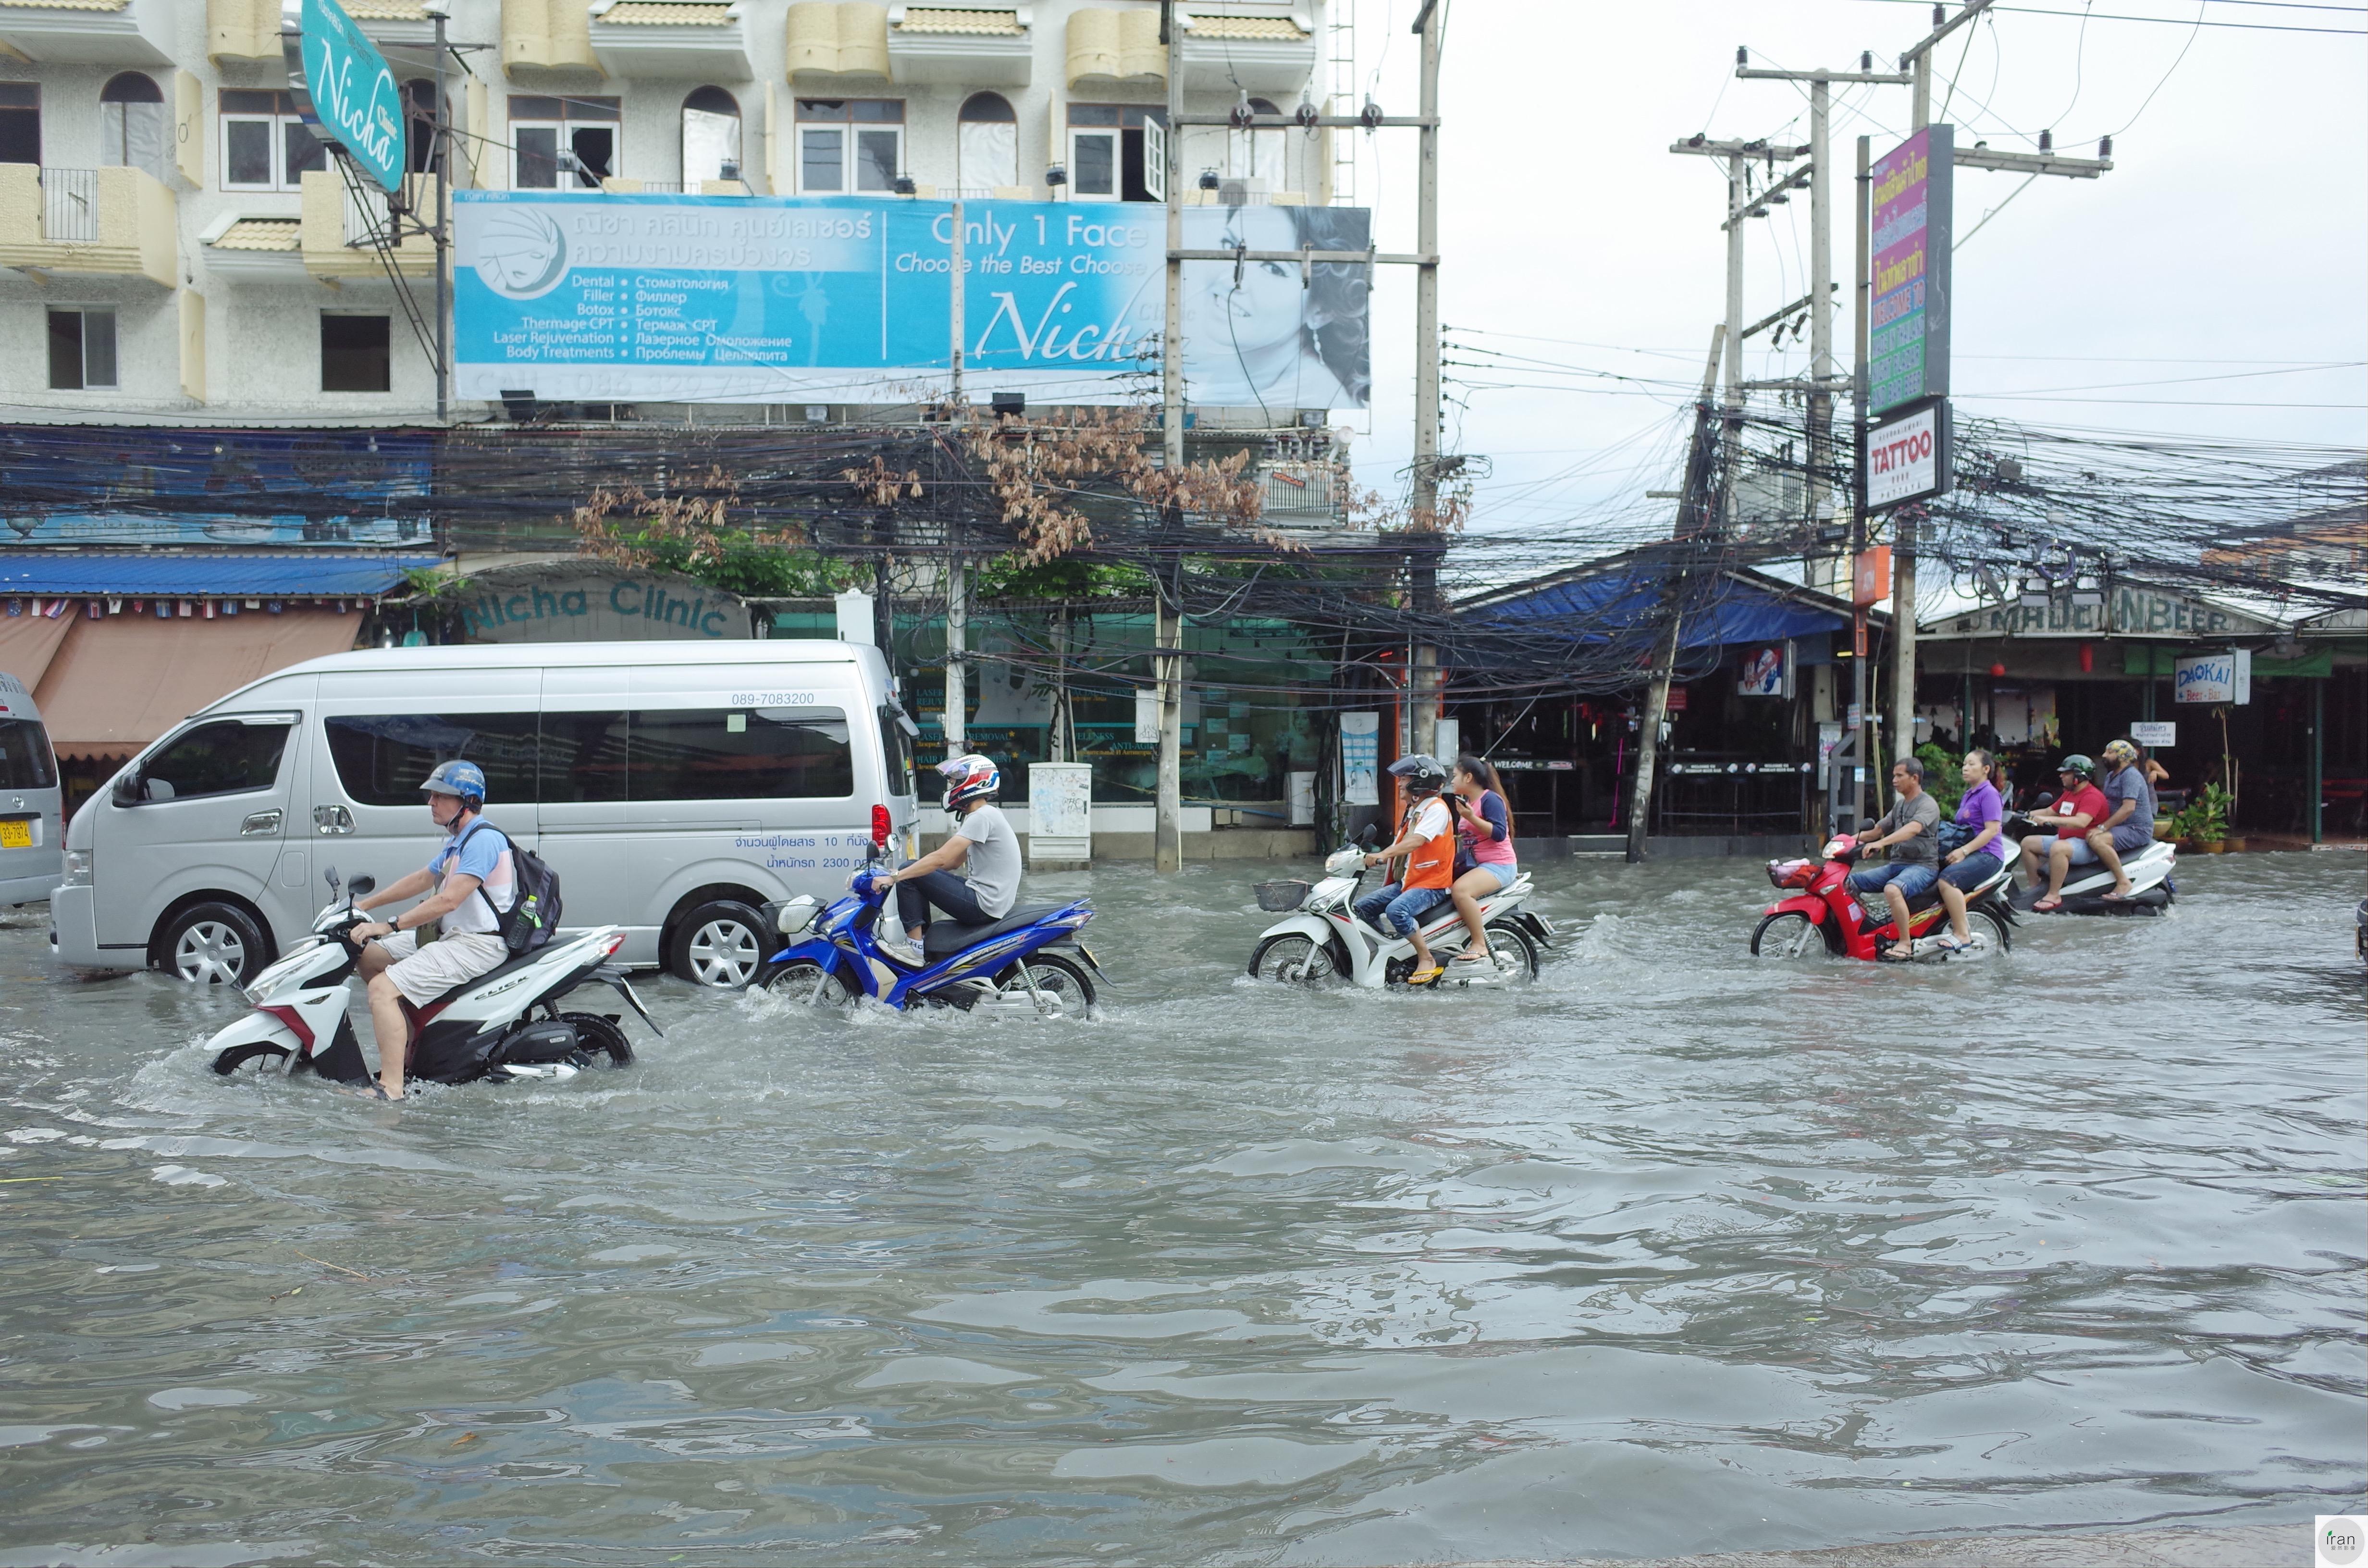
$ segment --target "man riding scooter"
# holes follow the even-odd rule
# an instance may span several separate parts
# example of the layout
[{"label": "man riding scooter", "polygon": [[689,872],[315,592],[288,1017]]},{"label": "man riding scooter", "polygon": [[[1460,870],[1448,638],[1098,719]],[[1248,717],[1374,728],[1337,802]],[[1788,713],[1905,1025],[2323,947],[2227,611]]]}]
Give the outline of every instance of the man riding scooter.
[{"label": "man riding scooter", "polygon": [[1398,840],[1363,858],[1368,868],[1405,855],[1408,861],[1401,878],[1356,901],[1353,913],[1368,925],[1410,940],[1417,962],[1406,982],[1411,985],[1430,984],[1443,972],[1420,932],[1421,916],[1451,896],[1456,841],[1450,810],[1439,796],[1448,778],[1447,767],[1428,754],[1413,754],[1393,763],[1387,771],[1406,782],[1410,798]]}]

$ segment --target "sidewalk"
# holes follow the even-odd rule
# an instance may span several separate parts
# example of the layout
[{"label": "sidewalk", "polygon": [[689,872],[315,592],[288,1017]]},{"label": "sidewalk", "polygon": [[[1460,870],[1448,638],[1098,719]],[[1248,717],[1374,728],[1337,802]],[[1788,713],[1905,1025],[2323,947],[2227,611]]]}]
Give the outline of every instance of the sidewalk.
[{"label": "sidewalk", "polygon": [[1456,1568],[2308,1568],[2313,1560],[2310,1519],[2287,1523],[2222,1528],[2164,1528],[1912,1541],[1789,1552],[1719,1553],[1645,1561],[1593,1559],[1554,1565],[1532,1560],[1463,1564]]}]

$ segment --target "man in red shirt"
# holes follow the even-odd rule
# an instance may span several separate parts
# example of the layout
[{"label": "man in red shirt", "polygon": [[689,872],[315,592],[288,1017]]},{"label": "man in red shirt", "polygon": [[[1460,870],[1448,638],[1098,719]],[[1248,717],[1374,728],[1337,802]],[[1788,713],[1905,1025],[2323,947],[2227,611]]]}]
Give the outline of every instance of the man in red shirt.
[{"label": "man in red shirt", "polygon": [[2035,881],[2042,855],[2047,859],[2048,878],[2044,894],[2032,906],[2034,913],[2050,913],[2061,906],[2060,892],[2071,866],[2096,863],[2099,858],[2087,840],[2088,832],[2109,814],[2108,801],[2093,783],[2094,765],[2087,756],[2072,753],[2059,766],[2060,794],[2053,808],[2031,813],[2032,823],[2058,830],[2051,841],[2034,834],[2021,842],[2022,876]]}]

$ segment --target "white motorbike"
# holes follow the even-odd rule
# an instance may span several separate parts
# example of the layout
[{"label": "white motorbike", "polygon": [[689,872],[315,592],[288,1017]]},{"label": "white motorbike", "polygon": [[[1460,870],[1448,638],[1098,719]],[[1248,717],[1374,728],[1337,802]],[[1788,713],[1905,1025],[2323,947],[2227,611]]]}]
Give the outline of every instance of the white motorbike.
[{"label": "white motorbike", "polygon": [[[2173,843],[2157,839],[2138,850],[2121,855],[2123,868],[2131,881],[2132,892],[2117,900],[2105,897],[2114,886],[2111,873],[2096,861],[2070,869],[2059,894],[2061,904],[2054,913],[2078,915],[2160,915],[2176,900],[2177,847]],[[2047,872],[2044,857],[2032,885],[2013,892],[2009,903],[2016,911],[2028,914],[2044,894]],[[2037,835],[2052,837],[2055,830],[2035,823],[2021,812],[2008,815],[2003,828],[2009,838],[2020,841]],[[2042,796],[2037,805],[2052,804],[2052,797]]]},{"label": "white motorbike", "polygon": [[[1350,845],[1326,858],[1325,879],[1312,886],[1298,881],[1258,884],[1259,903],[1269,912],[1293,911],[1261,934],[1247,966],[1252,977],[1307,985],[1338,978],[1360,986],[1376,988],[1404,982],[1416,964],[1412,941],[1364,923],[1352,908],[1365,875],[1365,848]],[[1537,976],[1543,950],[1552,945],[1556,930],[1549,918],[1520,907],[1534,889],[1525,871],[1508,887],[1480,901],[1492,963],[1452,962],[1470,939],[1468,930],[1450,902],[1443,901],[1422,919],[1418,927],[1445,971],[1428,989],[1526,983]]]},{"label": "white motorbike", "polygon": [[[619,1016],[560,1011],[557,1001],[589,978],[613,987],[653,1030],[664,1037],[626,979],[624,968],[606,962],[625,939],[621,927],[609,926],[557,939],[461,983],[424,1006],[404,1004],[409,1028],[406,1078],[443,1083],[565,1078],[596,1064],[628,1066],[634,1057]],[[333,900],[316,919],[311,933],[245,987],[254,1011],[217,1033],[209,1043],[217,1074],[279,1068],[290,1074],[310,1071],[336,1083],[356,1084],[371,1080],[353,1024],[350,1005],[360,949],[350,932],[370,917],[354,907],[354,899],[373,890],[375,879],[358,875],[340,896],[337,872],[324,871]]]}]

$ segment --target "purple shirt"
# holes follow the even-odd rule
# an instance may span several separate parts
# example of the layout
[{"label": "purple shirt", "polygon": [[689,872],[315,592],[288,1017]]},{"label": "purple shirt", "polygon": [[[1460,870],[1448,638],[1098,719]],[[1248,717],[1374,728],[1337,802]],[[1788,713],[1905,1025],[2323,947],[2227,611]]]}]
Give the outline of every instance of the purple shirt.
[{"label": "purple shirt", "polygon": [[[1998,790],[1986,779],[1964,792],[1954,819],[1958,824],[1971,827],[1978,832],[1983,825],[1998,824],[2001,819],[2001,802]],[[2003,859],[2004,835],[2000,834],[1974,852]]]}]

